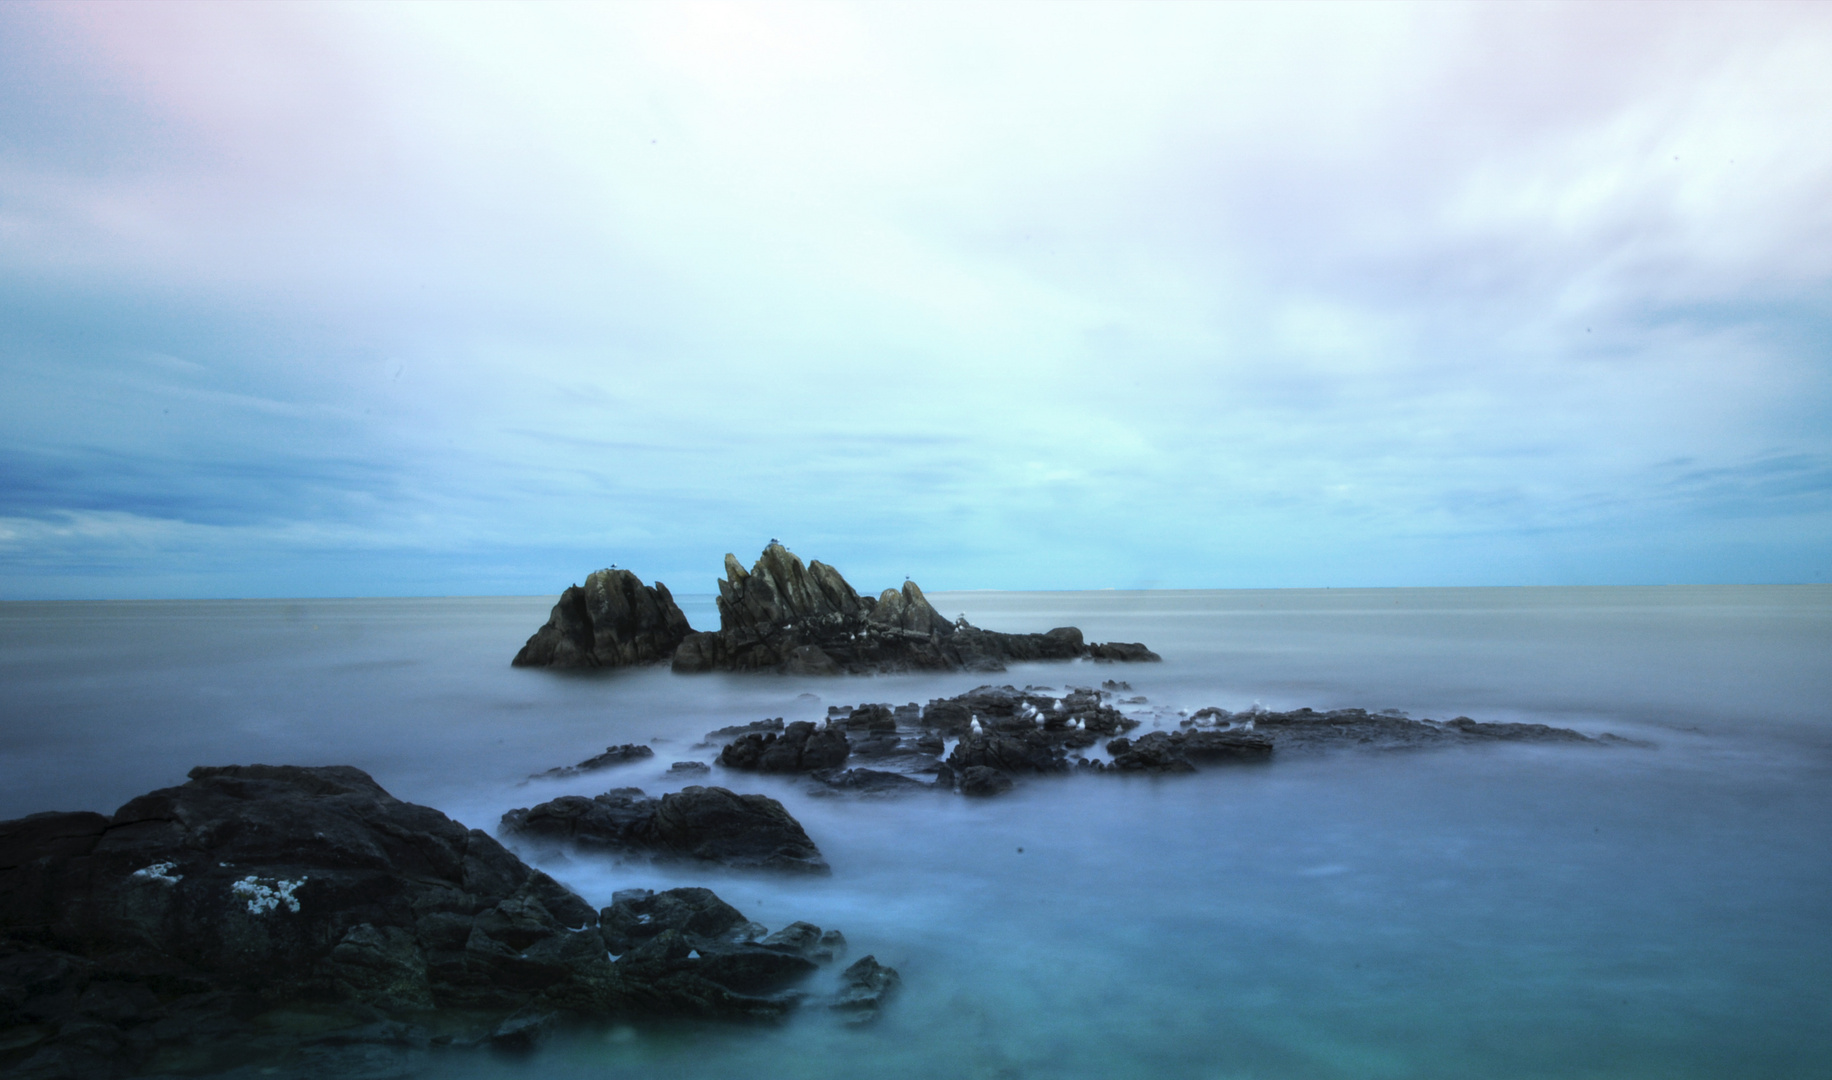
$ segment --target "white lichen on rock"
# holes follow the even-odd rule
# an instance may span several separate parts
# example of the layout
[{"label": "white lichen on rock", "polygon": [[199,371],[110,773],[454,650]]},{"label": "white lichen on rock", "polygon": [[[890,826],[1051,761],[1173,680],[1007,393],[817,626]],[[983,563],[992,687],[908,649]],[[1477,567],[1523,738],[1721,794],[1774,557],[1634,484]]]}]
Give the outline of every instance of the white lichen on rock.
[{"label": "white lichen on rock", "polygon": [[262,881],[255,876],[251,875],[231,884],[232,895],[247,899],[248,911],[252,914],[262,914],[275,910],[283,904],[293,913],[299,912],[300,904],[293,892],[307,880],[303,876],[297,880],[270,879],[270,883]]},{"label": "white lichen on rock", "polygon": [[183,876],[172,873],[177,864],[172,862],[159,862],[132,873],[131,877],[161,882],[165,884],[176,884]]}]

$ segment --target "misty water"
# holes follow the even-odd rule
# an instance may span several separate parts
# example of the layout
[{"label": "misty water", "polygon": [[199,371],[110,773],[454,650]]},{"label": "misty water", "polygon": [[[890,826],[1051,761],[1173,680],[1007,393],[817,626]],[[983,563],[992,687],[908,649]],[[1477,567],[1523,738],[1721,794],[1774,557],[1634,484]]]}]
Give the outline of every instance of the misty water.
[{"label": "misty water", "polygon": [[[904,990],[875,1028],[846,1030],[812,1009],[782,1028],[614,1026],[561,1038],[525,1059],[468,1051],[403,1062],[401,1067],[452,1077],[1623,1077],[1799,1077],[1832,1075],[1832,587],[1629,588],[930,594],[940,611],[1008,632],[1079,624],[1092,640],[1144,641],[1164,656],[1162,665],[1028,665],[990,680],[1053,687],[1130,681],[1146,730],[1204,706],[1396,708],[1416,717],[1533,721],[1647,740],[1651,747],[1527,746],[1338,754],[1161,779],[1082,775],[1035,782],[989,803],[934,796],[879,802],[810,797],[791,781],[715,771],[712,782],[777,796],[802,821],[835,870],[815,882],[578,860],[542,865],[598,906],[618,888],[706,885],[771,929],[800,918],[845,931],[854,957],[869,953],[901,970]],[[181,782],[193,764],[356,764],[395,794],[491,831],[505,809],[626,784],[670,791],[669,762],[715,757],[699,740],[712,728],[764,718],[818,719],[830,704],[927,702],[989,680],[969,674],[837,679],[674,675],[662,669],[581,676],[508,667],[508,658],[545,617],[552,598],[0,604],[0,818],[48,809],[112,809],[137,793]],[[524,782],[528,775],[631,740],[653,743],[654,762],[564,782]],[[716,624],[706,597],[683,602],[696,627]]]}]

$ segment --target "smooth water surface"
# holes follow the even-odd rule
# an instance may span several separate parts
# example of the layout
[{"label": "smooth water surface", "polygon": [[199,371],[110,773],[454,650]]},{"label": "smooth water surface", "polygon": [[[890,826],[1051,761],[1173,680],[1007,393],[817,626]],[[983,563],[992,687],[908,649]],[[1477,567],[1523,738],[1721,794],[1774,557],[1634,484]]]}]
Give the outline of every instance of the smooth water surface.
[{"label": "smooth water surface", "polygon": [[[875,1030],[843,1030],[812,1014],[778,1030],[616,1028],[563,1039],[527,1060],[451,1054],[421,1066],[440,1077],[1162,1076],[1167,1077],[1781,1077],[1832,1076],[1832,587],[1706,587],[1655,589],[1457,589],[931,595],[942,612],[1006,631],[1079,624],[1093,640],[1143,640],[1165,656],[1163,665],[1038,665],[998,679],[1058,687],[1127,679],[1149,725],[1205,705],[1399,708],[1419,717],[1530,720],[1649,739],[1653,748],[1527,747],[1340,755],[1168,779],[1070,776],[988,804],[938,797],[874,803],[811,798],[786,781],[716,772],[714,782],[781,797],[834,864],[831,880],[807,882],[574,861],[547,868],[599,905],[618,887],[704,884],[772,928],[801,917],[832,928],[904,973],[905,991]],[[508,807],[625,784],[669,791],[668,762],[713,759],[704,731],[761,717],[816,718],[832,703],[927,701],[986,681],[970,675],[829,679],[519,671],[506,660],[544,618],[552,598],[0,604],[0,817],[53,808],[107,810],[204,762],[355,763],[395,793],[488,829]],[[566,783],[522,781],[620,742],[654,740],[655,762]],[[683,603],[696,627],[714,622],[703,597]]]}]

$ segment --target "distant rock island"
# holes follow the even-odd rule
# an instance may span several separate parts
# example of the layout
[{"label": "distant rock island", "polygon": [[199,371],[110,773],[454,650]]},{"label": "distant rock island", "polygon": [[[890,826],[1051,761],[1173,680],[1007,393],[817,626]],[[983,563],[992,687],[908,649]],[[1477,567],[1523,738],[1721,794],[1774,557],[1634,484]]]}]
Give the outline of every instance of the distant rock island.
[{"label": "distant rock island", "polygon": [[693,631],[664,584],[646,585],[628,569],[601,569],[563,593],[545,625],[532,636],[511,662],[516,666],[574,668],[620,667],[670,662],[674,672],[773,671],[794,674],[865,674],[908,671],[1003,671],[1007,663],[1085,658],[1126,663],[1161,659],[1141,643],[1086,643],[1077,627],[1060,627],[1041,634],[1006,634],[941,617],[912,580],[875,598],[860,595],[836,570],[818,560],[806,565],[778,542],[771,542],[748,573],[734,555],[727,554],[717,602],[722,627],[717,631]]}]

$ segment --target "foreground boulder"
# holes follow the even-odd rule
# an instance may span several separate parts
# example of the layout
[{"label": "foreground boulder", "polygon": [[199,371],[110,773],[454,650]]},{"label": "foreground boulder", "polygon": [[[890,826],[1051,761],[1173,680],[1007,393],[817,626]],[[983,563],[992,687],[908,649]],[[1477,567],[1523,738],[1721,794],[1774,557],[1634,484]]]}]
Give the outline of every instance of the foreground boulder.
[{"label": "foreground boulder", "polygon": [[[602,913],[477,830],[467,829],[437,811],[396,800],[359,769],[253,765],[194,769],[189,783],[136,798],[113,815],[50,812],[0,824],[0,1072],[10,1077],[111,1077],[172,1069],[203,1071],[245,1061],[296,1060],[302,1048],[374,1043],[517,1042],[561,1019],[643,1015],[768,1018],[791,1010],[797,998],[754,966],[729,979],[687,954],[613,960]],[[799,967],[778,965],[770,970],[789,979]]]},{"label": "foreground boulder", "polygon": [[584,585],[566,588],[551,612],[549,621],[530,638],[512,661],[513,666],[576,668],[621,667],[668,662],[683,639],[693,631],[664,584],[645,585],[630,570],[606,569],[589,574]]},{"label": "foreground boulder", "polygon": [[776,800],[760,794],[740,795],[721,787],[692,786],[656,799],[635,788],[622,788],[591,798],[567,795],[533,807],[510,810],[501,818],[500,834],[539,849],[569,848],[617,856],[709,862],[736,869],[825,875],[832,871],[798,821]]}]

